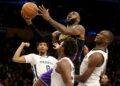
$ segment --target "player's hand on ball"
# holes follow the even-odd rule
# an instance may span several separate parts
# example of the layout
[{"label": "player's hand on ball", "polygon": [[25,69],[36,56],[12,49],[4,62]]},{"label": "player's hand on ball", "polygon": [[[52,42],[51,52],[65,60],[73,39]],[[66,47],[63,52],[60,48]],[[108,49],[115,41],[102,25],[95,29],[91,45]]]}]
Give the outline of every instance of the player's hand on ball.
[{"label": "player's hand on ball", "polygon": [[30,20],[36,17],[38,13],[38,9],[39,10],[36,4],[32,2],[27,2],[24,4],[23,5],[21,9],[21,14],[26,21],[29,22],[29,20]]},{"label": "player's hand on ball", "polygon": [[44,17],[42,18],[48,21],[50,19],[49,10],[50,9],[47,9],[42,5],[43,6],[39,6],[39,10],[38,15],[42,17]]},{"label": "player's hand on ball", "polygon": [[21,14],[23,18],[28,25],[32,23],[31,19],[32,21],[32,18],[28,17],[23,14]]}]

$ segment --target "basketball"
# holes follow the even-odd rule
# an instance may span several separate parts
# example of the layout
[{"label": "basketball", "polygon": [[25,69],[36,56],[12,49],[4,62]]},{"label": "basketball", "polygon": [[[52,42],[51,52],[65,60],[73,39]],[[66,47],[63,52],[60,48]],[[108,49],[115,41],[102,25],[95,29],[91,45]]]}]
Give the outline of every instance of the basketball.
[{"label": "basketball", "polygon": [[38,10],[38,8],[36,4],[32,2],[27,2],[22,6],[21,13],[23,16],[24,14],[24,17],[28,18],[32,18],[36,17]]}]

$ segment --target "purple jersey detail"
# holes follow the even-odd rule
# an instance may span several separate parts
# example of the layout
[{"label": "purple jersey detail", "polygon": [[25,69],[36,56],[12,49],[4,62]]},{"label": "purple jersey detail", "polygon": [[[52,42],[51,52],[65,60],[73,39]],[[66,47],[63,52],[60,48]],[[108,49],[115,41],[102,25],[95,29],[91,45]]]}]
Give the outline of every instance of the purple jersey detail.
[{"label": "purple jersey detail", "polygon": [[39,78],[39,80],[40,80],[47,86],[51,86],[51,74],[53,70],[54,69],[51,69],[47,71],[47,72],[42,74]]}]

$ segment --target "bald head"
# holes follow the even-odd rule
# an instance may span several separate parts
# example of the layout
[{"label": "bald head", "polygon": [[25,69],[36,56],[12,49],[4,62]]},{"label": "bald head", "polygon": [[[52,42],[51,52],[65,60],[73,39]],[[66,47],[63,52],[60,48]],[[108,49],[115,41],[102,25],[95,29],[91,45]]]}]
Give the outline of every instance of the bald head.
[{"label": "bald head", "polygon": [[71,11],[76,14],[77,18],[80,19],[80,14],[78,12],[74,11]]},{"label": "bald head", "polygon": [[114,38],[113,33],[111,31],[107,30],[103,30],[101,31],[100,31],[97,35],[95,39],[95,42],[98,44],[103,44],[108,45],[112,43]]},{"label": "bald head", "polygon": [[105,32],[106,37],[108,41],[108,44],[111,44],[113,42],[114,38],[114,36],[112,32],[108,30],[103,30],[103,32]]}]

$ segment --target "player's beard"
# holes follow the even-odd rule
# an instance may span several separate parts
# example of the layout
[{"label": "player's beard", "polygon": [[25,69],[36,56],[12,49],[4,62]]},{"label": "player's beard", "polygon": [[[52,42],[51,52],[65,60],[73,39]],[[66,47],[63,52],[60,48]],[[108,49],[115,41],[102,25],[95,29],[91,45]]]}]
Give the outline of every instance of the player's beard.
[{"label": "player's beard", "polygon": [[67,21],[67,24],[70,25],[74,24],[76,21],[76,19],[72,19],[69,21]]},{"label": "player's beard", "polygon": [[104,43],[100,42],[102,41],[94,40],[95,44],[98,45],[102,45]]}]

